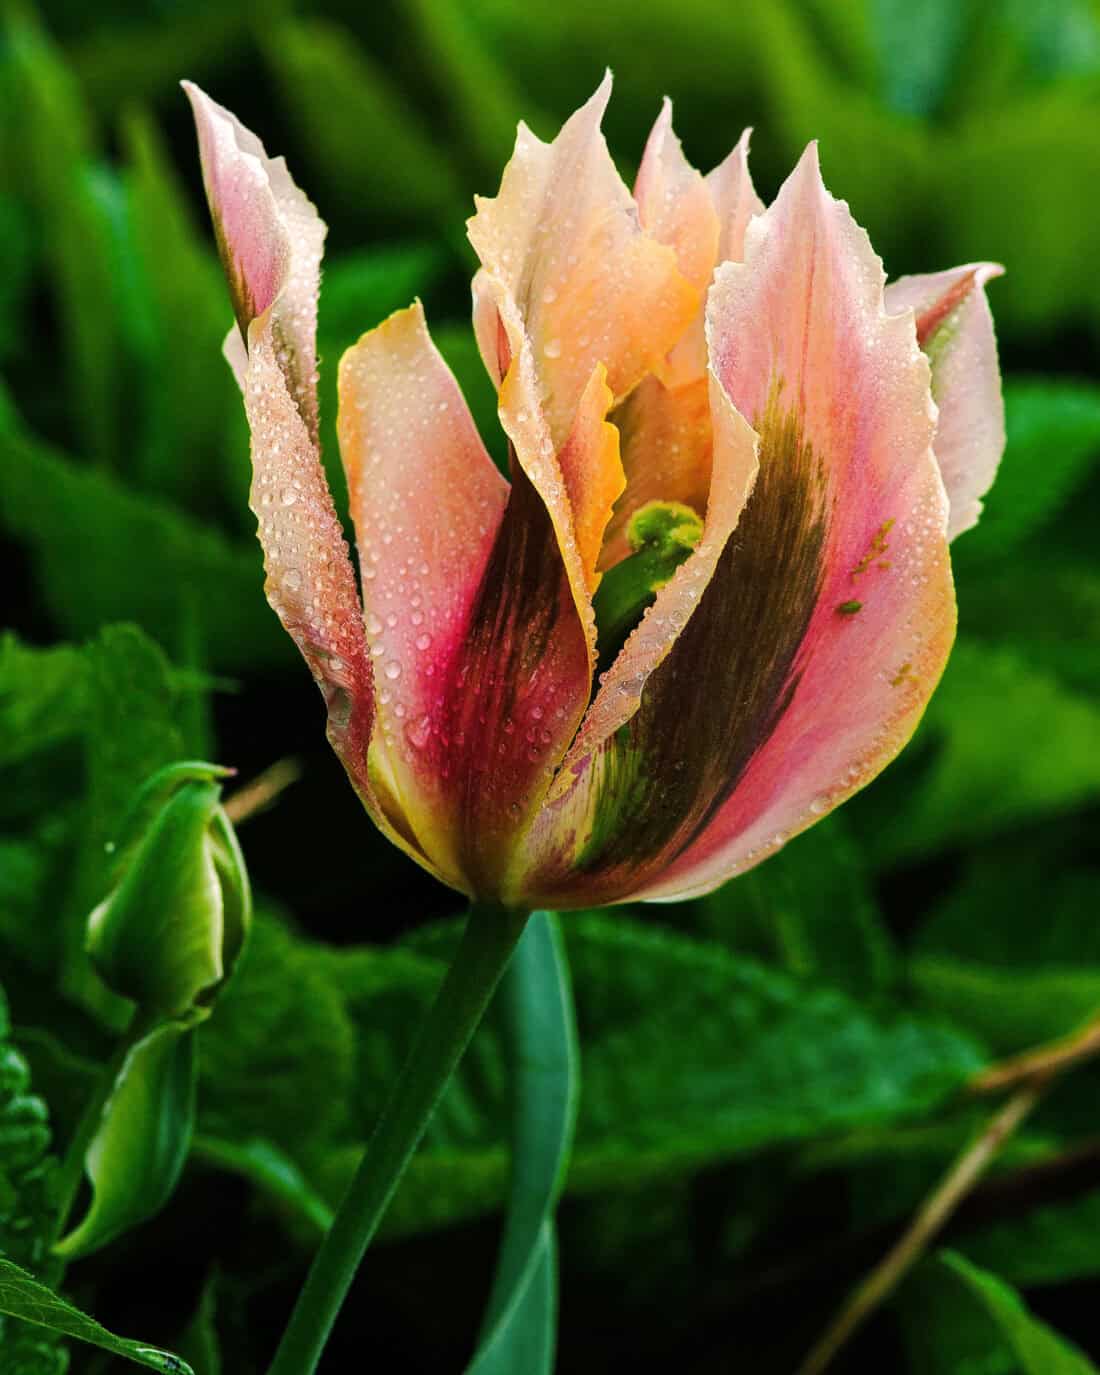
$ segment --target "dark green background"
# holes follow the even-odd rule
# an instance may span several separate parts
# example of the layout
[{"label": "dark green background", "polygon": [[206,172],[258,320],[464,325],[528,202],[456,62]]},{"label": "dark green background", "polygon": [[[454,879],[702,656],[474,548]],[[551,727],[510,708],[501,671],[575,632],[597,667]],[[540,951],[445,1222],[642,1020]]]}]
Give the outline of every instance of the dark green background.
[{"label": "dark green background", "polygon": [[[455,900],[375,835],[323,743],[321,700],[263,598],[239,399],[218,350],[230,316],[210,239],[181,77],[194,78],[281,152],[331,227],[319,331],[327,455],[335,486],[334,362],[356,336],[417,294],[493,448],[493,400],[467,329],[471,194],[494,191],[519,117],[547,138],[611,65],[617,80],[606,132],[628,178],[666,92],[690,158],[709,168],[751,123],[756,186],[769,199],[809,138],[819,138],[825,180],[870,231],[891,275],[995,258],[1008,270],[990,289],[1006,381],[1010,447],[981,525],[955,546],[961,638],[917,740],[879,783],[758,871],[699,903],[567,918],[586,1069],[577,1148],[562,1214],[562,1371],[790,1372],[844,1291],[883,1249],[981,1116],[960,1088],[981,1064],[1071,1030],[1100,1008],[1100,875],[1094,855],[1100,773],[1099,388],[1093,384],[1100,326],[1100,10],[1083,0],[640,0],[536,5],[509,0],[249,5],[115,2],[8,7],[0,47],[0,596],[13,638],[0,648],[0,978],[21,1044],[63,1141],[108,1033],[79,951],[82,916],[103,893],[103,847],[133,786],[167,759],[208,754],[250,776],[287,754],[302,761],[303,779],[240,833],[263,913],[247,963],[204,1035],[200,1149],[162,1218],[71,1271],[71,1294],[116,1329],[186,1349],[200,1375],[229,1372],[261,1371],[313,1244],[309,1200],[336,1196],[438,972]],[[970,1259],[931,1259],[839,1362],[837,1372],[883,1367],[930,1375],[1079,1375],[1100,1359],[1100,1071],[1081,1069],[1051,1095],[950,1229],[948,1243]],[[507,1168],[501,1051],[490,1026],[432,1133],[342,1321],[325,1370],[458,1371],[472,1344],[490,1273]],[[301,1174],[281,1202],[251,1166],[225,1169],[227,1153],[260,1136]],[[79,1350],[70,1368],[98,1375],[122,1364]],[[1021,1289],[1041,1328],[990,1275]]]}]

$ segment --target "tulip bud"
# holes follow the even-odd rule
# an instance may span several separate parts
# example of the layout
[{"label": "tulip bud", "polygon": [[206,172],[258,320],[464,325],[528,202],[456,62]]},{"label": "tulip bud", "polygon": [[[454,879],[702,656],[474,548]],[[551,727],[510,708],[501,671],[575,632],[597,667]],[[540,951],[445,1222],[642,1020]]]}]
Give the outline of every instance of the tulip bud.
[{"label": "tulip bud", "polygon": [[159,1210],[173,1192],[188,1154],[195,1112],[196,1031],[242,952],[250,920],[251,902],[247,873],[233,830],[221,806],[219,780],[230,771],[207,764],[190,762],[172,765],[155,775],[138,794],[117,845],[114,890],[89,916],[86,949],[109,989],[137,1004],[134,1031],[109,1076],[95,1128],[84,1154],[84,1168],[93,1189],[92,1203],[77,1228],[55,1245],[56,1252],[68,1258],[90,1253]]},{"label": "tulip bud", "polygon": [[124,826],[115,870],[119,877],[111,894],[94,910],[88,920],[87,950],[99,974],[111,990],[136,1002],[143,1020],[152,1022],[177,1017],[208,1004],[233,967],[244,944],[251,904],[247,873],[233,830],[221,807],[219,779],[229,771],[199,763],[183,763],[161,770],[141,791]]}]

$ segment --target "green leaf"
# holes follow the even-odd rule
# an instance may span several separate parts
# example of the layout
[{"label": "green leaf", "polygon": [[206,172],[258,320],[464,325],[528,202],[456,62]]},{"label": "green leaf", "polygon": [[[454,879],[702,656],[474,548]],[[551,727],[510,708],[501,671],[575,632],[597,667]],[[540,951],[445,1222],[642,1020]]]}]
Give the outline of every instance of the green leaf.
[{"label": "green leaf", "polygon": [[503,980],[498,998],[502,1006],[506,1046],[512,1060],[513,1127],[512,1132],[512,1180],[504,1233],[491,1293],[469,1375],[507,1375],[520,1370],[535,1375],[549,1375],[554,1365],[556,1298],[553,1232],[553,1211],[568,1159],[576,1116],[579,1081],[575,1025],[568,971],[557,918],[549,912],[533,913]]},{"label": "green leaf", "polygon": [[81,822],[81,837],[64,918],[63,977],[67,992],[121,1024],[123,1010],[116,998],[103,999],[100,981],[92,975],[85,947],[87,915],[105,896],[113,865],[111,849],[135,792],[155,770],[181,756],[183,742],[176,721],[177,699],[168,662],[160,648],[133,625],[107,626],[85,652],[88,671],[88,718],[85,742],[85,788]]},{"label": "green leaf", "polygon": [[[1100,452],[1100,387],[1067,379],[1010,379],[1005,386],[1006,450],[978,525],[958,545],[958,559],[962,572],[983,561],[1001,559],[1052,518],[1094,467]],[[1045,590],[1045,568],[1029,567],[1029,575]]]},{"label": "green leaf", "polygon": [[[1037,330],[1048,336],[1055,327],[1095,322],[1100,304],[1100,285],[1080,268],[1100,232],[1100,209],[1091,198],[1081,198],[1080,188],[1100,176],[1100,130],[1095,117],[1096,99],[1086,85],[1066,82],[1033,93],[1015,89],[997,108],[980,107],[938,144],[935,228],[954,261],[994,260],[1004,263],[1009,271],[998,288],[995,312],[1002,335]],[[1014,193],[1013,185],[1022,166],[1028,168],[1029,194],[1024,199]]]},{"label": "green leaf", "polygon": [[921,1267],[901,1291],[900,1301],[903,1323],[913,1368],[923,1375],[965,1375],[969,1371],[1001,1375],[1096,1375],[1096,1368],[1081,1351],[1030,1313],[1017,1294],[993,1273],[980,1269],[954,1252],[943,1252]]},{"label": "green leaf", "polygon": [[876,1016],[840,992],[804,984],[718,949],[617,919],[587,915],[568,918],[566,934],[585,1056],[585,1079],[574,1159],[576,1182],[612,1182],[617,1175],[726,1157],[916,1115],[944,1100],[976,1069],[982,1059],[971,1042],[936,1023],[901,1012]]},{"label": "green leaf", "polygon": [[1007,1055],[1071,1032],[1100,1011],[1100,967],[1078,969],[1062,968],[1012,971],[943,956],[931,955],[914,958],[909,967],[911,983],[929,1010],[967,1029],[998,1055]]},{"label": "green leaf", "polygon": [[62,1298],[14,1263],[0,1257],[0,1312],[81,1340],[166,1375],[193,1375],[191,1369],[178,1357],[141,1343],[116,1336]]},{"label": "green leaf", "polygon": [[[0,987],[0,1257],[38,1271],[47,1260],[57,1221],[55,1182],[56,1161],[49,1152],[51,1138],[47,1108],[42,1099],[31,1091],[30,1071],[26,1060],[12,1040],[6,1000]],[[56,1337],[5,1319],[0,1303],[0,1365],[3,1369],[55,1371],[63,1370],[67,1358]]]},{"label": "green leaf", "polygon": [[200,1135],[193,1139],[192,1160],[241,1175],[273,1199],[289,1207],[306,1220],[319,1232],[325,1233],[332,1224],[334,1212],[314,1189],[296,1164],[281,1150],[269,1141],[257,1138],[241,1142],[226,1141],[212,1136]]},{"label": "green leaf", "polygon": [[[338,207],[346,218],[362,222],[368,207],[371,221],[421,219],[426,215],[438,218],[462,202],[451,163],[430,134],[419,126],[402,93],[394,87],[387,72],[363,51],[352,32],[319,20],[278,23],[263,35],[263,53],[279,89],[283,106],[299,127],[303,145],[309,149],[314,167],[327,183],[326,203]],[[372,155],[364,156],[364,135],[369,136]]]},{"label": "green leaf", "polygon": [[95,176],[90,160],[92,136],[79,88],[40,28],[23,13],[11,16],[5,25],[4,62],[0,74],[6,135],[3,172],[11,190],[18,189],[33,205],[42,239],[61,326],[59,333],[64,354],[60,385],[68,388],[67,410],[81,428],[73,437],[79,448],[105,467],[116,467],[121,453],[122,362],[117,235],[108,198],[104,196],[108,179]]},{"label": "green leaf", "polygon": [[703,928],[734,951],[776,963],[794,975],[859,994],[881,989],[889,980],[893,966],[893,954],[861,856],[841,816],[834,814],[793,840],[767,862],[719,888],[699,902],[697,909]]},{"label": "green leaf", "polygon": [[6,767],[74,735],[84,727],[88,711],[88,672],[86,659],[78,649],[68,646],[41,649],[24,645],[9,631],[0,637],[0,767]]},{"label": "green leaf", "polygon": [[1092,557],[1070,551],[1060,521],[1015,551],[1010,559],[960,567],[958,585],[968,636],[998,644],[1011,644],[1036,668],[1057,678],[1070,689],[1092,696],[1100,679],[1100,575]]},{"label": "green leaf", "polygon": [[196,1050],[194,1019],[166,1022],[136,1042],[125,1055],[85,1159],[85,1169],[93,1189],[91,1206],[79,1225],[54,1247],[66,1260],[88,1255],[158,1213],[173,1193],[188,1155],[195,1114]]},{"label": "green leaf", "polygon": [[1093,915],[1100,907],[1100,877],[1090,870],[1072,867],[1072,847],[1067,838],[1053,838],[1044,846],[1038,836],[1026,847],[996,843],[973,855],[962,878],[926,920],[913,941],[909,970],[911,983],[927,1005],[974,1032],[999,1054],[1007,1054],[1070,1032],[1100,1011],[1100,933]]},{"label": "green leaf", "polygon": [[911,5],[902,0],[872,0],[868,7],[882,100],[890,110],[908,114],[929,114],[940,106],[949,88],[967,33],[969,15],[967,4],[952,0],[934,0],[931,4]]},{"label": "green leaf", "polygon": [[223,1368],[216,1324],[219,1273],[215,1269],[203,1287],[198,1304],[191,1321],[177,1343],[182,1355],[194,1369],[194,1375],[222,1375]]},{"label": "green leaf", "polygon": [[285,661],[292,645],[264,600],[262,562],[258,548],[230,543],[220,533],[128,488],[110,476],[81,466],[32,438],[0,423],[0,528],[29,551],[40,596],[65,633],[79,638],[95,634],[104,623],[129,618],[170,647],[179,643],[189,617],[196,617],[209,666],[216,670],[251,669]]},{"label": "green leaf", "polygon": [[449,106],[451,119],[476,152],[479,169],[495,176],[511,155],[517,123],[521,117],[537,128],[539,121],[525,93],[523,99],[508,67],[480,40],[463,7],[454,0],[415,0],[409,8],[419,44]]},{"label": "green leaf", "polygon": [[206,1136],[241,1145],[255,1139],[267,1139],[297,1161],[317,1138],[330,1138],[345,1118],[356,1081],[355,1048],[351,1022],[339,992],[323,973],[312,945],[297,940],[268,914],[259,913],[235,976],[218,1002],[217,1015],[203,1027],[200,1072],[200,1131]]},{"label": "green leaf", "polygon": [[1100,1275],[1100,1250],[1095,1242],[1100,1232],[1100,1191],[1093,1190],[1080,1197],[1032,1208],[1025,1215],[989,1224],[960,1237],[959,1247],[971,1262],[979,1266],[995,1266],[1002,1277],[1012,1284],[1026,1287],[1058,1284],[1081,1279],[1093,1279]]},{"label": "green leaf", "polygon": [[985,646],[962,640],[957,644],[905,764],[888,772],[856,809],[877,863],[892,863],[990,837],[1036,817],[1064,812],[1100,794],[1100,708],[1031,666],[1011,648]]}]

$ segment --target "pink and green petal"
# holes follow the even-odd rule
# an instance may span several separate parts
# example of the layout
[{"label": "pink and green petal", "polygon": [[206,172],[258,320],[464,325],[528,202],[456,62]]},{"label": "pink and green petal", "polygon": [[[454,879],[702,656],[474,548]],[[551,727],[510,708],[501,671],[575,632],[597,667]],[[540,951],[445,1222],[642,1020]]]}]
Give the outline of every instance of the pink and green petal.
[{"label": "pink and green petal", "polygon": [[512,302],[514,319],[503,321],[514,356],[517,330],[529,340],[554,448],[559,447],[570,431],[580,398],[598,362],[604,364],[613,395],[620,400],[649,372],[658,367],[697,311],[700,293],[682,276],[675,251],[643,232],[636,204],[616,171],[599,126],[612,88],[608,75],[593,97],[568,120],[552,144],[543,143],[521,124],[514,152],[495,199],[479,198],[467,231],[486,273],[476,286],[482,302],[475,313],[479,340],[490,375],[499,378],[498,333],[484,304],[486,290],[503,316],[502,298]]},{"label": "pink and green petal", "polygon": [[448,741],[452,791],[463,842],[460,864],[474,891],[499,895],[506,902],[517,901],[514,873],[518,842],[540,806],[588,701],[592,673],[590,646],[562,560],[558,537],[546,505],[520,466],[516,465],[507,505],[470,618],[470,628],[444,693],[449,707]]},{"label": "pink and green petal", "polygon": [[377,728],[371,750],[372,769],[385,778],[418,845],[451,886],[468,888],[459,864],[461,844],[450,789],[443,775],[450,752],[445,686],[451,681],[507,500],[508,488],[484,447],[456,381],[430,339],[420,303],[393,315],[346,352],[340,364],[339,436],[361,564],[363,608],[374,673]]},{"label": "pink and green petal", "polygon": [[[528,846],[529,881],[540,896],[548,890],[563,896],[557,885],[581,864],[580,890],[589,893],[589,858],[602,870],[596,892],[615,891],[636,880],[634,857],[626,866],[604,865],[599,851],[617,824],[621,803],[625,826],[643,825],[658,792],[673,792],[682,761],[667,759],[668,774],[649,770],[654,761],[629,738],[635,719],[649,708],[649,686],[705,606],[708,589],[749,498],[757,472],[757,435],[710,379],[714,442],[714,466],[703,536],[695,550],[662,589],[608,671],[602,677],[600,688],[556,779],[551,798],[536,823]],[[690,719],[689,701],[708,695],[704,658],[688,684],[678,684],[681,715]],[[644,795],[648,800],[635,810]]]},{"label": "pink and green petal", "polygon": [[226,350],[241,384],[250,427],[253,477],[250,499],[264,556],[267,597],[308,664],[328,706],[328,736],[372,818],[393,841],[425,863],[398,815],[377,792],[368,773],[368,748],[374,725],[372,675],[353,568],[322,469],[317,441],[313,324],[324,227],[279,160],[268,159],[260,142],[194,86],[188,88],[199,132],[205,180],[237,314],[247,333],[243,340],[235,326]]},{"label": "pink and green petal", "polygon": [[871,779],[909,739],[943,667],[954,635],[955,612],[946,537],[947,501],[931,446],[935,425],[928,370],[908,318],[884,311],[882,266],[845,206],[825,192],[811,147],[773,205],[746,233],[745,263],[721,267],[709,301],[711,366],[729,402],[759,433],[759,473],[748,502],[695,611],[643,688],[639,708],[605,744],[591,768],[596,784],[582,814],[585,827],[558,832],[577,854],[577,876],[534,887],[542,900],[564,904],[700,894],[762,859]]},{"label": "pink and green petal", "polygon": [[993,321],[985,293],[985,283],[1003,273],[1001,265],[981,262],[939,273],[901,278],[886,289],[886,303],[889,311],[914,310],[918,342],[932,367],[932,390],[939,412],[934,448],[950,503],[949,534],[951,540],[976,523],[982,508],[982,499],[992,484],[1005,444],[1004,413]]}]

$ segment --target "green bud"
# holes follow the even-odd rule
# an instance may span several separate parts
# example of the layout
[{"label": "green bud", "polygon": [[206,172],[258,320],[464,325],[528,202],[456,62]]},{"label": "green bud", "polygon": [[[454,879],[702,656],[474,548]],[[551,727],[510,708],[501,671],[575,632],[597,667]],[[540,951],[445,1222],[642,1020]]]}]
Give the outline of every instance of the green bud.
[{"label": "green bud", "polygon": [[627,538],[633,553],[604,574],[594,598],[601,666],[607,667],[614,659],[656,595],[695,548],[703,534],[703,520],[691,507],[679,502],[654,500],[639,508],[628,523]]},{"label": "green bud", "polygon": [[219,778],[227,773],[210,764],[175,764],[157,774],[142,789],[132,807],[117,848],[116,885],[108,897],[89,915],[86,947],[97,971],[112,991],[136,1002],[143,1025],[176,1018],[208,1005],[233,968],[244,945],[252,910],[247,872],[232,828],[221,807]]},{"label": "green bud", "polygon": [[115,850],[114,889],[88,919],[87,950],[108,988],[137,1004],[133,1032],[110,1070],[95,1127],[82,1161],[93,1192],[90,1206],[80,1224],[54,1248],[68,1258],[92,1252],[160,1210],[175,1188],[189,1148],[194,1123],[197,1029],[242,952],[250,923],[251,903],[247,872],[232,828],[220,804],[220,779],[228,772],[204,763],[173,764],[153,777],[136,797]]}]

